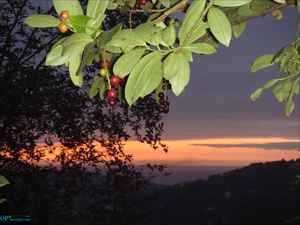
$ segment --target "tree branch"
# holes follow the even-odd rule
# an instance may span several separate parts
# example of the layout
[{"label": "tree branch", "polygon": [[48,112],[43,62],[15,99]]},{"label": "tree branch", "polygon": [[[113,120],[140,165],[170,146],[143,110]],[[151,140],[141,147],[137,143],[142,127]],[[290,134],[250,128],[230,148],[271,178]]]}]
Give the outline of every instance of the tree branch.
[{"label": "tree branch", "polygon": [[175,5],[164,12],[159,16],[153,20],[153,22],[158,23],[163,21],[170,15],[176,12],[184,11],[187,8],[188,4],[188,0],[181,0],[179,3],[175,4]]},{"label": "tree branch", "polygon": [[267,8],[258,14],[250,16],[239,16],[235,18],[231,21],[233,25],[239,24],[254,19],[258,17],[262,17],[272,13],[273,11],[277,10],[281,10],[290,6],[295,5],[296,5],[296,0],[286,0],[287,4],[280,4],[274,3],[273,7]]}]

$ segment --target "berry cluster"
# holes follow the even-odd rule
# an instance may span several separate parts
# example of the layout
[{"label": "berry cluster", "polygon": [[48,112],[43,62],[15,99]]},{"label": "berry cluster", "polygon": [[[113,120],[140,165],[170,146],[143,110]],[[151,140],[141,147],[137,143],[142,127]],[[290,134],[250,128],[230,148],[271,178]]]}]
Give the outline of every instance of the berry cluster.
[{"label": "berry cluster", "polygon": [[61,11],[60,15],[60,19],[61,21],[58,27],[59,31],[62,33],[66,33],[68,30],[68,28],[66,24],[66,21],[69,20],[70,16],[69,12],[66,10],[62,10],[64,11]]},{"label": "berry cluster", "polygon": [[107,93],[107,99],[109,104],[111,105],[115,105],[117,101],[119,94],[118,90],[122,83],[122,79],[118,76],[117,75],[113,75],[109,78],[109,74],[109,70],[111,69],[112,65],[112,61],[110,60],[102,60],[100,63],[100,69],[99,71],[100,75],[104,77],[109,79],[110,85],[110,88]]}]

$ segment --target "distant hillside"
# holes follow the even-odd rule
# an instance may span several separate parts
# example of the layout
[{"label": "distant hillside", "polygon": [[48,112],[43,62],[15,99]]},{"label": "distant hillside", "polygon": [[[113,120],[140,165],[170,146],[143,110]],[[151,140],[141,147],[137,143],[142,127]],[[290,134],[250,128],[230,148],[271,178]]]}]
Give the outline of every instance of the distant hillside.
[{"label": "distant hillside", "polygon": [[141,208],[145,210],[148,218],[142,225],[300,225],[300,159],[291,161],[280,161],[265,163],[257,163],[241,169],[237,169],[223,174],[211,176],[207,181],[201,180],[193,182],[181,184],[166,188],[160,191],[153,192],[141,203]]}]

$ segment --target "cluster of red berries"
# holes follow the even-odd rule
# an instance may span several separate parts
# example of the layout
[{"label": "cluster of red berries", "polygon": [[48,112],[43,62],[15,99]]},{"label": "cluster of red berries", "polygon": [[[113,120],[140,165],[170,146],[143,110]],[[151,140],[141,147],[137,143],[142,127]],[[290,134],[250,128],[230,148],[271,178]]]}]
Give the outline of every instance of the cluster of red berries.
[{"label": "cluster of red berries", "polygon": [[137,6],[138,8],[142,8],[147,4],[148,0],[137,0]]},{"label": "cluster of red berries", "polygon": [[121,78],[115,75],[112,75],[110,78],[111,89],[110,90],[109,89],[107,93],[108,103],[111,105],[115,105],[117,101],[118,95],[119,95],[118,90],[117,90],[119,86],[120,86],[122,82]]},{"label": "cluster of red berries", "polygon": [[60,15],[60,19],[61,21],[58,27],[59,31],[62,33],[66,33],[68,30],[68,28],[66,24],[66,21],[69,20],[70,16],[69,12],[66,10],[62,10],[64,11],[61,11]]},{"label": "cluster of red berries", "polygon": [[[108,102],[110,105],[114,105],[116,104],[119,93],[118,94],[118,89],[122,83],[122,79],[118,76],[116,75],[112,75],[110,78],[110,86],[111,86],[110,90],[108,90],[107,94],[107,98]],[[112,64],[111,60],[102,60],[100,63],[100,70],[99,72],[101,76],[106,77],[108,76],[109,69],[111,68]]]}]

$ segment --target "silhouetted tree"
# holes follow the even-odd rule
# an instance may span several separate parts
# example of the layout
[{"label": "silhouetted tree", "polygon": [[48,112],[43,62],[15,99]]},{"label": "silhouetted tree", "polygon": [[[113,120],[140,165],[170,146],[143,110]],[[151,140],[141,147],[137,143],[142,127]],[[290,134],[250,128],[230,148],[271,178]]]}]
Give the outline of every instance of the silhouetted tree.
[{"label": "silhouetted tree", "polygon": [[[12,183],[7,204],[3,206],[8,213],[14,211],[21,212],[25,209],[33,216],[35,224],[58,224],[66,221],[74,223],[79,219],[74,216],[74,198],[85,190],[91,192],[93,201],[89,204],[91,215],[83,217],[88,221],[98,224],[122,224],[129,220],[129,215],[125,220],[122,214],[130,215],[130,208],[125,197],[131,192],[138,189],[147,182],[143,172],[132,164],[132,156],[124,152],[124,143],[132,136],[156,149],[167,151],[167,147],[160,141],[163,130],[162,115],[168,111],[167,97],[162,97],[165,106],[161,107],[154,97],[150,96],[142,100],[136,105],[130,108],[125,104],[119,103],[112,108],[105,100],[88,98],[87,89],[76,89],[70,81],[64,68],[54,69],[43,66],[45,55],[51,45],[58,39],[59,35],[55,30],[32,30],[23,25],[24,18],[33,12],[52,14],[54,9],[43,9],[26,0],[3,0],[0,6],[0,127],[0,148],[1,158],[0,163],[1,173],[7,176]],[[121,22],[127,23],[126,15],[112,11],[105,24],[108,29],[116,23]],[[39,162],[45,158],[53,156],[53,164],[46,167],[40,166]],[[143,16],[133,18],[136,24],[143,20]],[[87,70],[94,71],[96,65],[91,65]],[[101,149],[97,148],[96,143],[100,144]],[[162,167],[154,165],[153,169]],[[56,143],[62,143],[58,148]],[[70,217],[76,218],[71,222]],[[86,77],[89,82],[91,77]],[[94,179],[100,179],[95,183]]]}]

